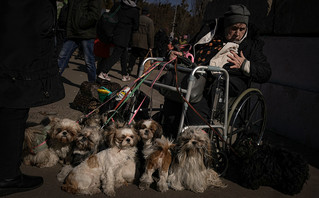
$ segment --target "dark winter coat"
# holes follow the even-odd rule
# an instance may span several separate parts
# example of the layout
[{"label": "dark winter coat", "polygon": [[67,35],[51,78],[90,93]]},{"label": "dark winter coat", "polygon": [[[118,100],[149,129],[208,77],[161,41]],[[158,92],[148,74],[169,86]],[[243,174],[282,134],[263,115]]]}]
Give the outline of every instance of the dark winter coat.
[{"label": "dark winter coat", "polygon": [[64,97],[64,88],[59,74],[57,60],[54,56],[54,27],[56,20],[56,0],[29,0],[17,1],[7,0],[1,3],[0,12],[0,25],[2,29],[0,36],[0,107],[15,108],[28,108],[48,104],[59,100]]},{"label": "dark winter coat", "polygon": [[69,0],[68,2],[68,6],[67,29],[67,37],[68,39],[72,38],[87,39],[95,39],[96,37],[96,24],[98,20],[100,17],[102,9],[101,5],[101,0]]},{"label": "dark winter coat", "polygon": [[[248,32],[247,36],[239,45],[238,52],[242,51],[246,59],[250,61],[250,75],[248,76],[244,75],[243,72],[237,69],[229,69],[230,75],[237,76],[243,80],[247,83],[251,81],[259,83],[265,83],[270,79],[271,75],[271,68],[268,62],[266,57],[263,53],[264,42],[258,38],[258,32],[257,28],[252,24],[248,24]],[[198,34],[192,39],[191,43],[195,44],[196,42],[210,31],[216,29],[215,34],[220,36],[224,36],[223,18],[218,20],[218,27],[216,27],[216,21],[209,23],[204,24]],[[196,44],[194,49],[196,51]]]},{"label": "dark winter coat", "polygon": [[139,20],[139,9],[136,7],[132,7],[127,5],[122,2],[121,3],[116,3],[112,8],[110,12],[113,12],[119,5],[120,4],[121,6],[120,10],[118,11],[119,21],[114,31],[113,42],[116,45],[122,47],[128,47],[130,40],[131,40],[132,32],[138,30]]},{"label": "dark winter coat", "polygon": [[141,15],[139,19],[139,26],[138,31],[133,32],[132,39],[132,47],[136,47],[148,50],[148,49],[153,48],[154,48],[154,27],[153,20],[147,16],[145,15]]}]

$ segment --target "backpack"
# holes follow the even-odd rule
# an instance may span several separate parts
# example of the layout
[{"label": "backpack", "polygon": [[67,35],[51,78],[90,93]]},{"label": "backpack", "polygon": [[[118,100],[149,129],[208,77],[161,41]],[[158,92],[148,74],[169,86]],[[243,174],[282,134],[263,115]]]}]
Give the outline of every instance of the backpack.
[{"label": "backpack", "polygon": [[97,36],[101,42],[102,41],[104,43],[108,43],[112,42],[113,32],[119,21],[118,12],[120,9],[121,5],[119,5],[114,12],[104,12],[100,18],[97,24]]}]

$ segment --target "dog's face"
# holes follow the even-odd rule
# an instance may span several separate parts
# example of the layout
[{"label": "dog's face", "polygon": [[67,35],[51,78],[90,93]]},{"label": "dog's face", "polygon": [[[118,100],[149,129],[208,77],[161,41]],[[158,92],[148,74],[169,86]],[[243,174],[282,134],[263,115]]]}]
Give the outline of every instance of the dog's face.
[{"label": "dog's face", "polygon": [[102,136],[100,132],[100,128],[97,126],[86,126],[82,129],[81,129],[75,140],[75,144],[77,148],[77,149],[85,151],[94,151],[102,140]]},{"label": "dog's face", "polygon": [[49,125],[51,125],[51,127],[48,133],[51,139],[56,140],[59,142],[66,144],[73,142],[78,133],[81,129],[80,125],[75,121],[66,118],[62,119],[56,118],[51,118],[51,121]]},{"label": "dog's face", "polygon": [[121,127],[118,125],[116,126],[112,126],[108,128],[107,137],[108,142],[110,147],[114,147],[115,146],[121,149],[123,149],[131,147],[136,146],[137,142],[139,141],[139,137],[133,127],[129,127],[127,126]]},{"label": "dog's face", "polygon": [[83,118],[81,121],[82,125],[87,126],[97,126],[101,127],[107,120],[107,115],[106,113],[100,114],[96,113],[92,115],[87,118]]},{"label": "dog's face", "polygon": [[141,137],[143,141],[151,140],[153,141],[157,138],[161,138],[163,132],[162,128],[160,124],[153,120],[149,119],[150,120],[142,120],[137,123],[136,122],[135,128],[138,132],[140,137]]},{"label": "dog's face", "polygon": [[177,145],[179,152],[187,153],[189,155],[195,155],[199,154],[205,157],[210,156],[211,156],[211,145],[209,137],[207,133],[200,129],[191,128],[187,128],[177,139]]}]

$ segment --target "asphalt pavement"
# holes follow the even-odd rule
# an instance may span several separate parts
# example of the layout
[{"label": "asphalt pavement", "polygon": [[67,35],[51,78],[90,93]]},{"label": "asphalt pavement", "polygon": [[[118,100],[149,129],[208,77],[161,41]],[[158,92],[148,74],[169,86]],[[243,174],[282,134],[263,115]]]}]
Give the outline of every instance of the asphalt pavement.
[{"label": "asphalt pavement", "polygon": [[[247,189],[224,178],[221,179],[229,186],[223,189],[213,188],[208,189],[203,193],[195,193],[187,190],[181,191],[170,190],[164,193],[159,192],[152,188],[146,191],[139,190],[137,184],[132,184],[116,189],[116,197],[131,198],[135,197],[170,198],[176,198],[180,197],[187,198],[194,198],[199,197],[206,198],[248,198],[291,197],[291,196],[283,194],[269,187],[263,186],[256,190]],[[57,117],[64,118],[77,119],[84,113],[70,108],[70,104],[73,100],[79,89],[81,83],[87,80],[86,68],[83,60],[72,57],[70,61],[69,66],[64,72],[62,76],[66,93],[66,97],[62,100],[53,104],[48,105],[31,109],[28,122],[38,122],[48,114],[56,114]],[[309,163],[310,172],[310,177],[300,193],[292,197],[298,198],[312,198],[319,197],[319,165],[318,152],[304,145],[299,144],[288,139],[277,135],[273,132],[267,130],[265,135],[271,143],[284,147],[302,154]],[[61,164],[50,168],[39,168],[21,165],[22,171],[27,174],[41,176],[44,178],[44,184],[39,188],[32,191],[14,194],[7,197],[13,198],[17,197],[34,198],[60,198],[83,197],[93,197],[91,198],[105,197],[103,193],[91,196],[82,196],[70,194],[61,190],[61,184],[57,181],[56,176],[61,168]],[[125,83],[121,81],[120,66],[118,62],[111,70],[110,75],[112,81],[122,84],[130,85],[134,77],[130,81]],[[155,89],[152,93],[147,85],[143,85],[142,90],[148,95],[153,94],[153,106],[157,107],[163,102],[163,98]],[[132,73],[136,75],[136,65]]]}]

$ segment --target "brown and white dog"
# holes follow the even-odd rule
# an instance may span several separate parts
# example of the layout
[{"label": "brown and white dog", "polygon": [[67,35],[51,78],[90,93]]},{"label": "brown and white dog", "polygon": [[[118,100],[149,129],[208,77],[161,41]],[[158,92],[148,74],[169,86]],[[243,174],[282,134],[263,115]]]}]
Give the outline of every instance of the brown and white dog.
[{"label": "brown and white dog", "polygon": [[152,151],[153,150],[149,148],[151,148],[155,140],[155,139],[160,138],[163,134],[163,130],[161,125],[157,122],[151,119],[147,119],[149,120],[141,120],[134,125],[135,128],[138,132],[139,136],[140,136],[143,143],[143,147],[142,152],[144,156],[145,160]]},{"label": "brown and white dog", "polygon": [[204,192],[207,188],[211,186],[218,187],[227,187],[221,180],[216,172],[207,165],[207,161],[208,162],[212,160],[211,145],[210,139],[206,132],[198,128],[188,128],[183,132],[179,135],[174,151],[174,157],[169,173],[168,181],[171,187],[175,190],[180,191],[186,189],[196,192],[200,193]]},{"label": "brown and white dog", "polygon": [[64,165],[61,170],[58,174],[57,177],[58,181],[63,182],[65,178],[74,167],[78,165],[91,155],[95,154],[99,151],[100,151],[101,146],[105,148],[104,144],[105,142],[103,134],[104,134],[102,129],[98,126],[84,126],[79,132],[76,138],[75,138],[71,159],[71,163],[67,165]]},{"label": "brown and white dog", "polygon": [[46,167],[51,167],[55,165],[59,162],[62,164],[66,164],[70,163],[70,157],[72,150],[71,145],[81,128],[79,124],[75,121],[66,118],[62,119],[55,117],[48,117],[41,124],[31,127],[27,128],[25,132],[25,137],[23,156],[23,164],[28,165],[36,166],[41,168]]},{"label": "brown and white dog", "polygon": [[115,189],[123,185],[124,184],[133,182],[135,177],[137,144],[139,137],[134,129],[128,127],[118,128],[113,126],[108,128],[109,148],[91,156],[74,168],[72,170],[66,178],[65,182],[62,186],[62,190],[75,194],[85,194],[90,195],[98,193],[102,191],[108,196],[115,196]]},{"label": "brown and white dog", "polygon": [[157,184],[158,189],[160,192],[164,192],[168,190],[167,180],[168,176],[168,171],[172,160],[172,156],[171,149],[175,146],[171,140],[169,140],[163,136],[160,138],[155,139],[155,143],[153,144],[148,152],[150,153],[146,159],[145,171],[143,175],[142,175],[140,179],[140,183],[139,187],[141,190],[145,190],[149,189],[150,185],[153,181],[152,175],[157,169],[159,172],[159,178],[160,178]]}]

